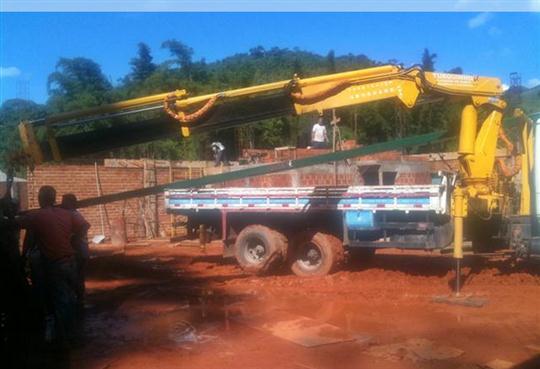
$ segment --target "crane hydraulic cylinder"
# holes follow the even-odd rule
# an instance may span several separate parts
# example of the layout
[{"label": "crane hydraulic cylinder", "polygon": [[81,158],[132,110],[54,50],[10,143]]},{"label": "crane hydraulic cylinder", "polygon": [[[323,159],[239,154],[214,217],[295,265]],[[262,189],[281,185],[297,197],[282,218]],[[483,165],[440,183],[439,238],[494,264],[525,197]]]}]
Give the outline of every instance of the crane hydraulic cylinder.
[{"label": "crane hydraulic cylinder", "polygon": [[461,154],[465,154],[465,155],[474,153],[474,148],[477,132],[477,112],[475,107],[471,104],[464,106],[462,111],[461,120],[458,151]]}]

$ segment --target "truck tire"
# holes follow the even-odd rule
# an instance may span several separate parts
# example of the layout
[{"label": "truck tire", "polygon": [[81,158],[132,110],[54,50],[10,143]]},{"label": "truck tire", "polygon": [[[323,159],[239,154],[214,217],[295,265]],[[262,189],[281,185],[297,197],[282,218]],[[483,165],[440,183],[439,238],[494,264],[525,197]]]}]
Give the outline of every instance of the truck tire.
[{"label": "truck tire", "polygon": [[295,244],[295,248],[291,253],[291,269],[293,273],[300,277],[317,276],[321,276],[326,275],[337,270],[344,260],[344,253],[342,241],[333,235],[320,232],[314,232],[301,235]]},{"label": "truck tire", "polygon": [[269,271],[273,266],[286,259],[288,244],[287,238],[281,233],[268,227],[261,225],[249,225],[239,233],[235,243],[235,257],[241,268],[246,272],[253,274],[263,274]]}]

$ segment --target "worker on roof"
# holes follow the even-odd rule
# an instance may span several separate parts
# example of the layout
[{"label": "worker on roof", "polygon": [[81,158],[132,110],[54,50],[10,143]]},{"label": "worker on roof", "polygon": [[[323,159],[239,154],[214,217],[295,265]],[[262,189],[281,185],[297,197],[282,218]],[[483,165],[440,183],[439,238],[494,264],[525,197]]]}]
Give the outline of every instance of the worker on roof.
[{"label": "worker on roof", "polygon": [[225,146],[220,142],[216,141],[211,144],[211,147],[213,152],[215,164],[216,167],[221,165],[222,163],[226,165],[227,159],[226,160]]},{"label": "worker on roof", "polygon": [[328,141],[327,131],[323,120],[323,116],[321,112],[316,122],[313,126],[311,134],[311,144],[313,148],[318,149],[324,149],[327,147]]}]

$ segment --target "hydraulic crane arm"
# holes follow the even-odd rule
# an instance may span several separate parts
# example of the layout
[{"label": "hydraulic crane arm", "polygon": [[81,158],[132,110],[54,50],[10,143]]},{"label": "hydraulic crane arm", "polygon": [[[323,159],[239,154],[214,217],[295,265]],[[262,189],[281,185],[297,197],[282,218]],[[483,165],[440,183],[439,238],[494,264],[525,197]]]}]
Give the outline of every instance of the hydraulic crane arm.
[{"label": "hydraulic crane arm", "polygon": [[[501,82],[495,78],[425,72],[417,67],[405,69],[392,65],[376,67],[303,79],[295,77],[293,79],[192,97],[184,90],[133,99],[94,108],[54,115],[38,120],[20,123],[19,130],[25,151],[35,163],[81,156],[178,135],[179,130],[186,137],[192,132],[228,127],[270,118],[306,114],[311,112],[360,104],[387,99],[396,99],[409,109],[417,105],[419,98],[433,95],[452,96],[466,98],[476,107],[486,104],[501,108],[504,104],[499,98],[502,93]],[[79,133],[63,134],[62,127],[86,127]],[[104,120],[108,122],[105,128],[92,129],[90,123]],[[43,127],[45,132],[45,139],[39,141],[37,131]],[[165,112],[168,116],[163,115],[148,117],[148,113],[153,111]],[[134,117],[138,119],[126,122],[119,117]]]}]

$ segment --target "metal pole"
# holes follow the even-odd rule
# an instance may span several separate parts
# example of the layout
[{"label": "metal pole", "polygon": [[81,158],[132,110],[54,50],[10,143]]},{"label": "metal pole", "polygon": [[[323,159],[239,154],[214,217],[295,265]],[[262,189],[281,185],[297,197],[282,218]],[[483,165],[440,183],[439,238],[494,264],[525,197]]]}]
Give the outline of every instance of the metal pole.
[{"label": "metal pole", "polygon": [[453,256],[456,262],[456,292],[455,290],[456,297],[460,297],[460,292],[461,286],[460,282],[461,274],[461,260],[463,257],[463,219],[465,215],[465,201],[466,201],[463,190],[459,187],[455,187],[453,195],[454,205],[454,249]]},{"label": "metal pole", "polygon": [[461,281],[460,283],[461,277],[461,259],[456,259],[456,297],[459,297],[460,295]]},{"label": "metal pole", "polygon": [[[104,237],[105,235],[105,229],[104,210],[106,213],[106,209],[104,204],[100,204],[99,209],[101,225],[101,233]],[[97,162],[95,162],[95,174],[96,186],[98,197],[102,197],[102,192],[99,174]],[[107,215],[107,223],[109,222],[108,217]]]},{"label": "metal pole", "polygon": [[[336,131],[337,126],[336,119],[335,109],[332,109],[332,125],[333,139],[332,152],[336,151]],[[334,160],[333,166],[334,164],[334,186],[338,186],[338,166],[337,168],[338,162]]]},{"label": "metal pole", "polygon": [[[171,234],[171,238],[175,237],[175,217],[174,213],[171,212],[170,217],[170,227],[171,231],[170,234]],[[173,173],[172,161],[170,160],[168,161],[169,167],[169,181],[170,183],[173,182],[174,178]]]},{"label": "metal pole", "polygon": [[356,141],[358,139],[357,134],[357,119],[358,115],[356,111],[354,114],[354,137]]},{"label": "metal pole", "polygon": [[200,224],[199,227],[199,236],[200,250],[203,252],[207,251],[206,250],[206,243],[207,239],[206,234],[206,227],[204,224]]}]

